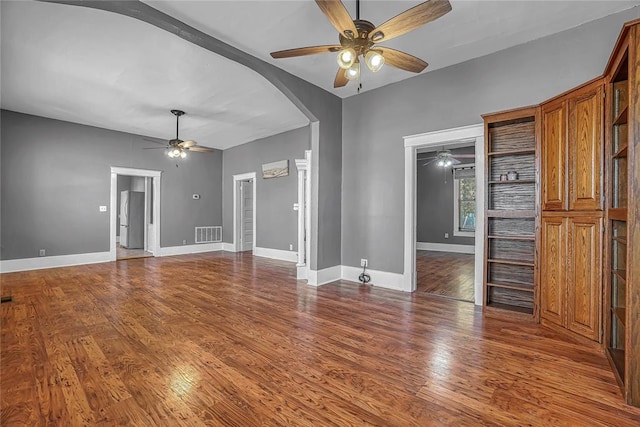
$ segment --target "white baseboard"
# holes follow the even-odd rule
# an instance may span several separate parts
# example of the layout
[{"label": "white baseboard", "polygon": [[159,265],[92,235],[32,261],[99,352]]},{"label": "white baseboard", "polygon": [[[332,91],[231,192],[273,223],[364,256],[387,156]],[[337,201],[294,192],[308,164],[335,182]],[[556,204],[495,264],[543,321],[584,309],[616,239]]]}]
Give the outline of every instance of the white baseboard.
[{"label": "white baseboard", "polygon": [[222,243],[206,243],[208,244],[187,245],[168,247],[161,247],[158,256],[169,256],[190,254],[207,252],[218,251],[222,250]]},{"label": "white baseboard", "polygon": [[110,252],[104,252],[90,253],[39,257],[0,261],[0,272],[3,273],[32,270],[72,266],[97,263],[108,262],[112,260]]},{"label": "white baseboard", "polygon": [[307,283],[312,286],[320,286],[331,282],[336,281],[341,279],[342,270],[342,266],[339,265],[320,270],[309,270],[308,273]]},{"label": "white baseboard", "polygon": [[263,257],[280,260],[292,262],[297,262],[297,252],[291,251],[268,248],[254,247],[253,251],[253,255],[256,256]]},{"label": "white baseboard", "polygon": [[297,269],[297,280],[307,280],[308,278],[308,270],[306,265],[299,265],[301,266],[296,265]]},{"label": "white baseboard", "polygon": [[[368,283],[377,287],[401,291],[406,291],[403,282],[404,278],[403,274],[393,273],[384,271],[372,270],[367,269],[366,272],[372,280]],[[362,272],[362,268],[358,267],[342,266],[342,279],[355,282],[359,282],[359,277]]]},{"label": "white baseboard", "polygon": [[222,249],[223,251],[232,252],[236,252],[235,247],[236,246],[232,243],[228,243],[224,242],[222,244]]},{"label": "white baseboard", "polygon": [[416,242],[416,249],[419,250],[437,251],[444,252],[452,252],[457,253],[474,254],[475,252],[475,245],[448,244],[438,243],[420,242]]}]

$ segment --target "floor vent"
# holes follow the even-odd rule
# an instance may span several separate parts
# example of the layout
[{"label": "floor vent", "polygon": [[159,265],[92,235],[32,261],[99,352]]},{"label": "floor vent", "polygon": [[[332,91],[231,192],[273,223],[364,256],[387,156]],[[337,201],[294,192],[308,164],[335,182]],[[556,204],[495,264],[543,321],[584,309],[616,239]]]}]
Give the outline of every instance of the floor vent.
[{"label": "floor vent", "polygon": [[210,243],[216,243],[222,241],[222,226],[206,226],[204,227],[195,227],[195,244]]}]

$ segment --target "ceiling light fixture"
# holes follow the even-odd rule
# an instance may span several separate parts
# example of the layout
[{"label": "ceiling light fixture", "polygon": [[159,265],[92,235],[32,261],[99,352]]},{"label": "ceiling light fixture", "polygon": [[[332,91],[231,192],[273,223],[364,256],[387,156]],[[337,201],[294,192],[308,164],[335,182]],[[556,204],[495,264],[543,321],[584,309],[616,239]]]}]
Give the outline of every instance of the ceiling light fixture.
[{"label": "ceiling light fixture", "polygon": [[385,62],[384,57],[381,52],[373,49],[370,50],[365,53],[365,62],[367,66],[372,72],[376,72],[381,69]]},{"label": "ceiling light fixture", "polygon": [[358,60],[356,60],[352,65],[350,68],[345,71],[345,77],[349,80],[355,80],[359,78],[360,74],[360,64]]},{"label": "ceiling light fixture", "polygon": [[346,48],[339,51],[337,57],[337,62],[340,68],[345,69],[349,69],[354,63],[357,59],[357,54],[353,48]]}]

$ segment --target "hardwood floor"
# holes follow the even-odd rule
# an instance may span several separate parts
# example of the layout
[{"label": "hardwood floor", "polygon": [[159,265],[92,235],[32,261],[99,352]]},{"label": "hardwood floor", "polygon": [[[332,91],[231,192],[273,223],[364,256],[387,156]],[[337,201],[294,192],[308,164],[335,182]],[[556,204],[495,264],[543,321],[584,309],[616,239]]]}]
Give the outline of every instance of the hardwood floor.
[{"label": "hardwood floor", "polygon": [[116,256],[117,260],[118,260],[149,257],[153,257],[153,254],[142,249],[130,249],[122,247],[118,245],[116,247]]},{"label": "hardwood floor", "polygon": [[467,254],[444,252],[417,250],[416,253],[417,287],[417,291],[438,295],[461,300],[474,302],[474,269],[475,263],[473,254]]},{"label": "hardwood floor", "polygon": [[417,293],[407,294],[342,281],[316,288],[296,281],[294,264],[221,252],[186,256],[143,259],[0,275],[2,295],[12,294],[15,302],[1,304],[1,426],[80,425],[176,426],[335,425],[431,426],[446,425],[590,425],[625,426],[640,425],[640,410],[625,405],[603,353],[538,325],[486,318],[471,304]]}]

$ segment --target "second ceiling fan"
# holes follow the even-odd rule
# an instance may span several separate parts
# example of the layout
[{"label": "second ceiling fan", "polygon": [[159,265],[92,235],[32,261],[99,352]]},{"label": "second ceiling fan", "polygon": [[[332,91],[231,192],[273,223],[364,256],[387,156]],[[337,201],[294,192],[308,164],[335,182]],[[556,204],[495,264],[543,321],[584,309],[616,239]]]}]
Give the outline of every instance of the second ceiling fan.
[{"label": "second ceiling fan", "polygon": [[452,9],[448,0],[429,0],[405,11],[376,27],[370,22],[359,18],[359,0],[356,0],[356,19],[353,20],[341,0],[315,0],[319,7],[339,33],[339,45],[327,45],[304,47],[272,52],[271,56],[276,59],[294,57],[331,52],[338,52],[337,60],[340,67],[334,79],[334,88],[343,87],[351,80],[359,79],[360,72],[360,58],[363,58],[366,65],[371,71],[376,72],[385,64],[411,72],[418,73],[424,70],[428,65],[425,61],[404,52],[377,45],[413,30],[446,14]]}]

